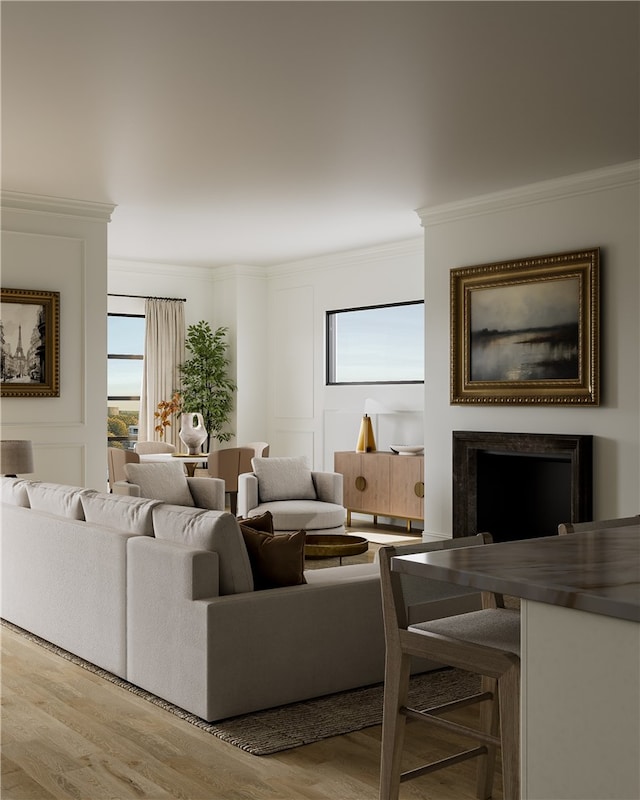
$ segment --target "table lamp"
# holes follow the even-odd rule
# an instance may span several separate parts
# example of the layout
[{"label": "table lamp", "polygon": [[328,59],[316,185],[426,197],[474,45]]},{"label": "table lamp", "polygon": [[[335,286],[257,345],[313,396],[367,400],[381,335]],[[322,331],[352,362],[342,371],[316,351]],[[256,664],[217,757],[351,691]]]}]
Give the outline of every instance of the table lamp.
[{"label": "table lamp", "polygon": [[362,418],[359,435],[356,447],[356,452],[376,452],[376,445],[371,416],[384,414],[386,415],[399,413],[394,410],[390,409],[378,401],[372,398],[366,398],[364,406],[364,414]]},{"label": "table lamp", "polygon": [[32,444],[31,440],[0,440],[0,474],[10,477],[17,477],[17,473],[32,473],[34,470],[34,466]]}]

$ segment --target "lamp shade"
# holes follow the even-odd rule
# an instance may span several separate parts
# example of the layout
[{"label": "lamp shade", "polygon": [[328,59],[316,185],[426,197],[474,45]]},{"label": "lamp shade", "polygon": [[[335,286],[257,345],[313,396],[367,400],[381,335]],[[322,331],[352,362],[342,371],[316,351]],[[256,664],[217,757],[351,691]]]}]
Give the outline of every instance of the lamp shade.
[{"label": "lamp shade", "polygon": [[34,466],[32,444],[31,440],[0,440],[0,474],[16,476],[19,473],[32,473],[34,470]]},{"label": "lamp shade", "polygon": [[377,414],[396,414],[396,411],[389,408],[380,402],[372,398],[366,398],[364,408],[364,414],[368,415]]}]

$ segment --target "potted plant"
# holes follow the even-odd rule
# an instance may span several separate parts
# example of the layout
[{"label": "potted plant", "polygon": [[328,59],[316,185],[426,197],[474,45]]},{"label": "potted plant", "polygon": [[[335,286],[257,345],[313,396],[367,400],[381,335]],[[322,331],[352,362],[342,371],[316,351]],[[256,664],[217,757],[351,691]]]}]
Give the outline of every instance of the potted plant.
[{"label": "potted plant", "polygon": [[228,441],[234,433],[227,429],[233,405],[234,393],[237,387],[234,381],[229,377],[226,335],[229,328],[219,327],[214,332],[205,320],[188,326],[185,347],[192,355],[180,367],[182,386],[181,396],[182,404],[181,413],[202,414],[207,434],[206,448],[209,452],[211,439],[215,437],[219,442]]}]

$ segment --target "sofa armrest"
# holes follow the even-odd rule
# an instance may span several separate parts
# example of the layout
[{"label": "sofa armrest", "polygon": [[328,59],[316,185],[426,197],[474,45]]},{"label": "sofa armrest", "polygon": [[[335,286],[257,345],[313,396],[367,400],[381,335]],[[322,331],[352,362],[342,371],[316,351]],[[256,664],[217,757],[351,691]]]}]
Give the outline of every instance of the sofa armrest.
[{"label": "sofa armrest", "polygon": [[[175,549],[186,551],[183,557],[189,559],[194,550],[174,544],[170,554],[170,544],[151,540],[129,549],[128,616],[128,680],[203,718],[211,721],[383,680],[384,644],[379,576],[374,568],[366,575],[357,569],[349,581],[350,567],[344,566],[333,581],[193,600],[188,600],[190,577]],[[166,554],[154,549],[154,544],[165,544]]]},{"label": "sofa armrest", "polygon": [[199,598],[216,596],[219,560],[217,554],[173,542],[145,537],[146,541],[142,546],[127,546],[127,679],[134,684],[199,716],[204,716],[202,699],[207,694],[208,670],[206,604]]},{"label": "sofa armrest", "polygon": [[256,508],[259,504],[258,483],[257,477],[252,473],[243,473],[238,476],[238,485],[237,512],[239,517],[246,517],[252,509]]},{"label": "sofa armrest", "polygon": [[130,483],[127,481],[118,481],[113,483],[112,490],[113,494],[127,495],[129,496],[140,497],[140,487],[136,484]]},{"label": "sofa armrest", "polygon": [[187,477],[187,482],[196,507],[210,510],[221,511],[225,511],[225,481],[219,478],[205,477]]},{"label": "sofa armrest", "polygon": [[343,475],[339,473],[319,471],[312,471],[312,476],[317,494],[318,500],[339,505],[343,505]]}]

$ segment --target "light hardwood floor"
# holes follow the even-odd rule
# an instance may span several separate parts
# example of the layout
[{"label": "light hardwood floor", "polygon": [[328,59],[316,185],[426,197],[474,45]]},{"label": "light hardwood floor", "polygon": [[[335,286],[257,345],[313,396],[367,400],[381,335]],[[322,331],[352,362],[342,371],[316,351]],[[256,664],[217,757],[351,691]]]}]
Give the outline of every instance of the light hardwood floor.
[{"label": "light hardwood floor", "polygon": [[[1,800],[164,800],[169,797],[184,800],[377,800],[380,741],[380,726],[261,758],[247,754],[119,687],[2,628],[1,633],[2,673],[2,745]],[[469,762],[402,785],[400,800],[471,800],[474,796],[475,765]],[[421,763],[421,751],[440,758],[465,743],[450,734],[429,735],[420,723],[408,723],[406,750],[407,768]],[[459,712],[459,721],[473,721],[474,711]],[[494,799],[502,798],[499,768]]]}]

